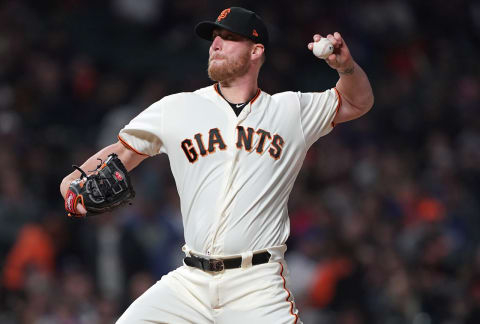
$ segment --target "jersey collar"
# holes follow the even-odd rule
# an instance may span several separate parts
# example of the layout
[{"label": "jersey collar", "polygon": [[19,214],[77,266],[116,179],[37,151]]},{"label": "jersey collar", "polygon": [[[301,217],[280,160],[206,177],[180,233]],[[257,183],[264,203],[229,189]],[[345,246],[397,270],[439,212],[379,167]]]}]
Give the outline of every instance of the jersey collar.
[{"label": "jersey collar", "polygon": [[[261,93],[262,92],[260,88],[258,88],[256,94],[250,99],[249,104],[251,105],[257,100]],[[218,82],[213,85],[214,89],[219,96],[223,99],[228,102],[221,93]]]}]

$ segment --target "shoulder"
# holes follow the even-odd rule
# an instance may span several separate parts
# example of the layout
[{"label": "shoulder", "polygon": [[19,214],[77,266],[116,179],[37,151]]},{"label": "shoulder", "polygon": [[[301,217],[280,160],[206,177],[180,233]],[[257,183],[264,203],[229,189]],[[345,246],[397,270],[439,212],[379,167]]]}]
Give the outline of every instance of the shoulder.
[{"label": "shoulder", "polygon": [[275,100],[289,99],[293,99],[298,98],[299,92],[290,91],[287,91],[283,92],[277,93],[271,96]]},{"label": "shoulder", "polygon": [[166,96],[159,100],[158,102],[163,104],[168,103],[172,103],[179,102],[185,100],[187,100],[191,98],[198,97],[198,93],[197,95],[195,92],[180,92],[182,93],[177,93]]},{"label": "shoulder", "polygon": [[164,97],[155,103],[161,106],[170,106],[173,104],[177,106],[184,104],[189,104],[197,102],[203,99],[210,99],[218,95],[216,92],[213,85],[205,87],[192,92],[182,92],[169,95]]},{"label": "shoulder", "polygon": [[216,85],[212,84],[211,85],[201,88],[193,92],[195,94],[199,95],[203,95],[213,93],[215,93],[215,86]]},{"label": "shoulder", "polygon": [[208,86],[197,90],[193,92],[194,95],[199,96],[203,98],[211,100],[216,98],[219,94],[216,89],[214,84]]},{"label": "shoulder", "polygon": [[199,94],[195,92],[182,92],[168,95],[153,103],[148,109],[160,109],[162,110],[176,107],[193,102],[200,98]]},{"label": "shoulder", "polygon": [[299,99],[301,95],[301,92],[287,91],[283,92],[277,93],[271,96],[272,100],[272,101],[276,102],[277,105],[291,107],[294,105],[298,105],[299,103]]},{"label": "shoulder", "polygon": [[330,101],[340,99],[338,92],[335,88],[331,88],[323,91],[315,92],[310,92],[290,91],[279,93],[273,96],[277,101],[286,103],[289,105],[296,103],[302,107],[312,102],[317,103],[329,102]]}]

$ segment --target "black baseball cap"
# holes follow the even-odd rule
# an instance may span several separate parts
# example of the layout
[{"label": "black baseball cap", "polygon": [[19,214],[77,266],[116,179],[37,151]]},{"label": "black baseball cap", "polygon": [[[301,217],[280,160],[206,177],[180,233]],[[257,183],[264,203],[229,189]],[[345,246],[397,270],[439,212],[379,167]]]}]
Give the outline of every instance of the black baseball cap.
[{"label": "black baseball cap", "polygon": [[195,30],[196,34],[202,38],[208,40],[212,41],[212,33],[215,28],[222,28],[245,37],[251,40],[255,43],[260,43],[267,47],[269,40],[268,32],[265,24],[261,18],[256,13],[240,7],[230,7],[230,8],[223,10],[215,21],[203,21],[196,25]]}]

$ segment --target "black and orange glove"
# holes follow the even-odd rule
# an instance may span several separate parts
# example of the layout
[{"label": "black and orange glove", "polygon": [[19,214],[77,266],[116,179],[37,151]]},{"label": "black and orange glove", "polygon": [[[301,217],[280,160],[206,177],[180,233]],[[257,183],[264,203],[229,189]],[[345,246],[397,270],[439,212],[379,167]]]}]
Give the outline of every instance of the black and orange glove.
[{"label": "black and orange glove", "polygon": [[[82,175],[81,178],[74,180],[70,185],[65,198],[65,208],[71,217],[79,217],[96,215],[110,211],[120,206],[130,202],[135,196],[135,192],[133,188],[127,171],[121,161],[115,153],[111,153],[105,161],[100,163],[92,174],[88,175],[79,167],[74,165],[73,167],[80,171]],[[76,207],[79,202],[84,206],[87,211],[86,215],[79,214]]]}]

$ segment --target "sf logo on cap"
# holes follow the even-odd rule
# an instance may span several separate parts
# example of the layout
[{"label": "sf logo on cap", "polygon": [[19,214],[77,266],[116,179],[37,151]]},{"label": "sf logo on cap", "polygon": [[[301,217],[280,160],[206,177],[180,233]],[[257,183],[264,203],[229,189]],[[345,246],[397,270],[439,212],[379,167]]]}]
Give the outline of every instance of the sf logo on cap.
[{"label": "sf logo on cap", "polygon": [[226,16],[230,13],[231,9],[229,8],[224,10],[220,13],[220,14],[217,19],[217,22],[222,20],[226,18]]}]

